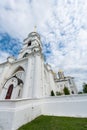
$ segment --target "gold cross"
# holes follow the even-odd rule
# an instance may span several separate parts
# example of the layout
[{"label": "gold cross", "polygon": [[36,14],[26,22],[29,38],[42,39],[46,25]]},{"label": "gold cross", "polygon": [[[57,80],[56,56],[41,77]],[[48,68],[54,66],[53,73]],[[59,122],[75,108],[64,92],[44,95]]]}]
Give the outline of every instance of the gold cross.
[{"label": "gold cross", "polygon": [[36,32],[36,30],[37,26],[34,26],[34,32]]}]

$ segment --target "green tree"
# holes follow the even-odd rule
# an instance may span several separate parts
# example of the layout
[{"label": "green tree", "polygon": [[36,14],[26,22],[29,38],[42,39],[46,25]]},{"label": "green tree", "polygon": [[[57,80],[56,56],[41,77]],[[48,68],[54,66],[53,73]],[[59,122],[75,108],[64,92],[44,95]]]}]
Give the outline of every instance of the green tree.
[{"label": "green tree", "polygon": [[87,93],[87,84],[85,83],[83,83],[83,93]]},{"label": "green tree", "polygon": [[53,89],[51,92],[51,96],[55,96]]},{"label": "green tree", "polygon": [[78,94],[82,94],[81,90],[80,92],[79,90]]},{"label": "green tree", "polygon": [[70,92],[68,88],[66,87],[65,86],[63,90],[65,95],[70,95]]}]

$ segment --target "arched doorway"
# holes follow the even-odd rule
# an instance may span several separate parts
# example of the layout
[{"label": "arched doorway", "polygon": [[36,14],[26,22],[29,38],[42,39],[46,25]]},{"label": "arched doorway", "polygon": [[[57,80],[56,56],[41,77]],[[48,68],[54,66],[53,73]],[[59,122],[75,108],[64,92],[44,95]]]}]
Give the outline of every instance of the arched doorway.
[{"label": "arched doorway", "polygon": [[8,89],[5,99],[10,99],[12,94],[13,88],[13,84],[11,84]]}]

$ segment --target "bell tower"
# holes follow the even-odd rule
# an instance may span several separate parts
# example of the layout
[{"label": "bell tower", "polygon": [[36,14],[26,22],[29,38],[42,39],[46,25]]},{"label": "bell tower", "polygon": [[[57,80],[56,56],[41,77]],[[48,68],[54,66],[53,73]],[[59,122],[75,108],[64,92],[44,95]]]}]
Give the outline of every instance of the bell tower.
[{"label": "bell tower", "polygon": [[30,98],[34,98],[39,97],[43,95],[43,87],[44,85],[42,80],[44,77],[44,75],[42,79],[43,72],[42,72],[44,68],[44,60],[42,52],[42,45],[41,41],[40,36],[36,31],[36,27],[34,31],[34,32],[29,33],[29,36],[28,34],[27,38],[24,39],[23,43],[23,47],[19,54],[19,55],[18,59],[22,59],[20,60],[24,63],[25,67],[24,70],[25,68],[25,76],[23,90],[23,98],[27,98],[26,97]]},{"label": "bell tower", "polygon": [[40,51],[41,53],[42,49],[42,44],[40,39],[40,35],[36,32],[36,28],[34,31],[34,32],[29,33],[29,34],[26,39],[24,39],[23,43],[24,41],[23,45],[23,49],[20,51],[18,59],[19,58],[23,58],[28,56],[29,54]]}]

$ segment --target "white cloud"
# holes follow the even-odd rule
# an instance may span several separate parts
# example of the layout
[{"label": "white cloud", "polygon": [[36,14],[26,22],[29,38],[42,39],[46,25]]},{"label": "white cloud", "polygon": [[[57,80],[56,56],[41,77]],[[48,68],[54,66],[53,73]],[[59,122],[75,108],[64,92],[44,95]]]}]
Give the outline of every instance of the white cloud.
[{"label": "white cloud", "polygon": [[1,7],[0,5],[0,19],[1,23],[4,23],[1,25],[3,29],[12,35],[17,37],[24,38],[29,32],[33,30],[34,26],[36,25],[38,26],[38,30],[41,26],[42,24],[42,27],[48,17],[49,15],[50,2],[49,1],[51,0],[46,1],[40,0],[37,2],[37,0],[32,0],[30,4],[29,1],[30,0],[17,0],[19,1],[14,0],[10,0],[9,4],[6,0],[3,2],[4,1],[0,2]]}]

